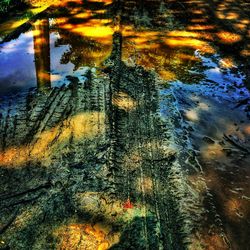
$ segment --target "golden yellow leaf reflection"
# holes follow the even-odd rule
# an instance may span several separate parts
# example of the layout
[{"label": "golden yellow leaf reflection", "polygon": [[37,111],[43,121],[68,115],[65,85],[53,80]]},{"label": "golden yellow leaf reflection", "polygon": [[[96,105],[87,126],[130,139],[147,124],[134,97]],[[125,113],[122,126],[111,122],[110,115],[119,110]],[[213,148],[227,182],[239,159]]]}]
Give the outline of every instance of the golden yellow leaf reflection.
[{"label": "golden yellow leaf reflection", "polygon": [[249,57],[250,55],[250,49],[243,49],[240,54],[245,57]]},{"label": "golden yellow leaf reflection", "polygon": [[0,33],[1,35],[5,35],[9,34],[9,33],[17,28],[29,20],[28,18],[22,18],[24,19],[20,19],[14,20],[16,19],[12,20],[14,19],[5,22],[1,24],[0,29]]},{"label": "golden yellow leaf reflection", "polygon": [[217,33],[218,39],[219,37],[220,42],[227,44],[235,43],[240,41],[242,39],[241,35],[238,35],[238,34],[226,31],[220,31]]},{"label": "golden yellow leaf reflection", "polygon": [[198,49],[206,53],[215,53],[215,51],[213,47],[211,46],[206,42],[199,39],[182,37],[170,37],[165,40],[165,44],[171,47],[176,48],[181,48],[185,47],[190,48],[196,50]]},{"label": "golden yellow leaf reflection", "polygon": [[51,5],[60,2],[60,0],[54,0],[53,2],[51,1],[44,1],[44,3],[42,5],[40,4],[36,6],[34,3],[34,5],[31,3],[32,4],[28,10],[27,11],[22,17],[19,17],[8,19],[0,25],[0,34],[4,35],[9,34],[14,30],[22,25],[28,21],[29,21],[29,18],[27,17],[28,13],[34,15],[38,14],[44,11]]},{"label": "golden yellow leaf reflection", "polygon": [[123,25],[121,31],[124,39],[123,48],[122,59],[127,62],[141,65],[148,70],[154,69],[162,79],[170,81],[178,78],[177,74],[178,74],[179,67],[190,67],[192,64],[200,60],[194,55],[194,51],[198,49],[203,53],[215,53],[215,49],[207,42],[213,40],[211,34],[191,31],[178,30],[168,31],[160,30],[162,31],[136,30],[133,26]]},{"label": "golden yellow leaf reflection", "polygon": [[88,2],[100,2],[105,4],[106,5],[113,3],[113,0],[88,0]]},{"label": "golden yellow leaf reflection", "polygon": [[[67,17],[59,17],[54,20],[54,24],[59,31],[60,37],[72,45],[71,51],[74,55],[76,52],[79,56],[74,56],[74,58],[80,58],[82,62],[86,65],[96,66],[100,66],[103,61],[111,54],[112,49],[113,37],[114,29],[112,25],[112,20],[107,18],[102,18],[96,17],[96,15],[105,14],[106,10],[105,9],[91,10],[86,9],[84,12],[80,11],[76,11]],[[82,43],[79,42],[79,39],[82,39]],[[78,20],[80,21],[73,21]]]},{"label": "golden yellow leaf reflection", "polygon": [[220,66],[223,68],[232,68],[236,67],[234,61],[235,60],[231,57],[226,57],[222,58],[219,62]]}]

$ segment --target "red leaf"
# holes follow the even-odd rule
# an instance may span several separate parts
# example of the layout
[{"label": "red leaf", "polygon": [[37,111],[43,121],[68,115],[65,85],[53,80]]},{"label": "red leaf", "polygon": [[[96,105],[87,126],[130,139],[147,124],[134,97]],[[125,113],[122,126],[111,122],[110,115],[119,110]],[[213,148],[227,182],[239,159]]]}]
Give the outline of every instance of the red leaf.
[{"label": "red leaf", "polygon": [[132,209],[133,208],[133,204],[131,203],[129,197],[125,203],[124,202],[123,208],[128,209]]}]

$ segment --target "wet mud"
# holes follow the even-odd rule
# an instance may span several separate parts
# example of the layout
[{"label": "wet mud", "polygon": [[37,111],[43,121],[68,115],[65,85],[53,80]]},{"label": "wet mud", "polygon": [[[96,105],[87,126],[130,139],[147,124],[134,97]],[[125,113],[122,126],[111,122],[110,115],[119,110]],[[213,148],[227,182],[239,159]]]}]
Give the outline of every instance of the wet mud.
[{"label": "wet mud", "polygon": [[84,1],[64,1],[48,6],[41,2],[43,10],[7,34],[4,23],[1,36],[0,56],[0,249],[195,249],[249,249],[250,199],[249,177],[250,145],[249,44],[249,15],[246,2],[240,1],[211,2],[203,1]]}]

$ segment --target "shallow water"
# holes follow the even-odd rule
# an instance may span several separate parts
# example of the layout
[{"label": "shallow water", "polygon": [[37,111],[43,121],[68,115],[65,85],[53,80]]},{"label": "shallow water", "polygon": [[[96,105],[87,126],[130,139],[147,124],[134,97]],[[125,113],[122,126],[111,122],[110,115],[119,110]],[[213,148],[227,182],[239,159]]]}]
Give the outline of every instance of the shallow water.
[{"label": "shallow water", "polygon": [[49,36],[47,41],[43,41],[43,46],[47,45],[48,53],[44,52],[41,48],[34,47],[37,40],[34,40],[34,36],[39,30],[34,29],[33,31],[29,31],[20,35],[18,39],[7,42],[1,45],[0,50],[0,95],[16,94],[27,90],[31,88],[42,87],[39,85],[44,85],[47,87],[58,87],[68,82],[66,76],[72,75],[79,77],[79,81],[84,79],[81,75],[85,73],[86,68],[82,67],[75,69],[75,67],[71,62],[63,63],[62,60],[63,55],[69,51],[70,45],[57,45],[57,42],[60,38],[59,34],[52,31]]},{"label": "shallow water", "polygon": [[[81,1],[63,1],[54,8],[48,9],[49,18],[36,20],[28,30],[23,29],[17,39],[2,43],[0,47],[0,81],[1,87],[0,94],[3,95],[29,89],[31,87],[38,87],[43,84],[48,87],[59,86],[65,83],[65,76],[70,75],[81,76],[81,67],[89,67],[102,68],[104,61],[110,56],[112,49],[112,35],[117,31],[121,32],[123,37],[122,50],[122,59],[129,64],[142,65],[145,69],[155,71],[158,76],[167,82],[179,81],[191,84],[196,83],[200,85],[213,84],[220,88],[229,89],[236,86],[237,94],[239,91],[239,99],[247,78],[241,70],[242,66],[231,57],[221,55],[217,53],[209,30],[200,32],[189,27],[186,30],[166,7],[161,7],[163,12],[158,19],[171,20],[171,23],[167,23],[161,28],[148,25],[151,20],[142,19],[127,21],[121,24],[112,21],[110,10],[113,1],[89,1],[81,6]],[[146,29],[139,27],[145,25]]]}]

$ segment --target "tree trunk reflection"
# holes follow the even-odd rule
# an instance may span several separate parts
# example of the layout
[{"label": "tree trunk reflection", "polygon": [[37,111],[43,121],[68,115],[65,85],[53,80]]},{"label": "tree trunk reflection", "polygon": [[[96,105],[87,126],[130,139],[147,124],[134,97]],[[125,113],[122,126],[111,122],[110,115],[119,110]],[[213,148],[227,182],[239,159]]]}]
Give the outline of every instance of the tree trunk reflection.
[{"label": "tree trunk reflection", "polygon": [[49,25],[49,21],[48,19],[44,19],[42,20],[38,20],[34,25],[33,34],[34,44],[35,62],[36,72],[37,82],[37,86],[38,90],[44,90],[51,87],[50,70],[50,46]]}]

